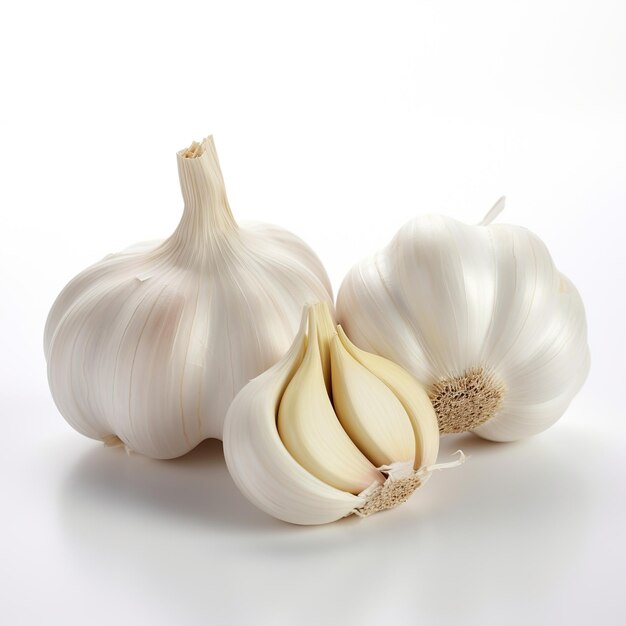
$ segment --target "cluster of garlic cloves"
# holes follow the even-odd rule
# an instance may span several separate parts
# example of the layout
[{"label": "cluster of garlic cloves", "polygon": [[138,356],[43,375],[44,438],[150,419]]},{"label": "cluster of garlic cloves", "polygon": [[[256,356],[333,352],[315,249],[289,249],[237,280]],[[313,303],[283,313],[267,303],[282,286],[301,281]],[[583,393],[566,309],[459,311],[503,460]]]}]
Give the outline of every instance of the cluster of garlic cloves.
[{"label": "cluster of garlic cloves", "polygon": [[234,481],[249,500],[274,517],[297,524],[321,524],[353,514],[366,515],[395,506],[406,499],[428,476],[438,453],[439,435],[435,413],[424,389],[409,373],[386,359],[360,350],[350,342],[341,327],[336,328],[328,304],[320,303],[305,310],[300,329],[288,353],[274,366],[244,387],[234,399],[226,418],[223,438],[225,458]]},{"label": "cluster of garlic cloves", "polygon": [[156,458],[173,458],[186,453],[206,437],[221,438],[224,418],[234,395],[249,381],[282,358],[297,332],[303,305],[322,300],[332,304],[330,281],[319,259],[301,239],[279,227],[263,224],[237,225],[231,211],[212,137],[179,152],[177,156],[184,211],[176,231],[163,242],[140,244],[123,252],[109,256],[79,274],[59,293],[46,322],[44,344],[50,389],[56,405],[67,421],[83,435],[110,443],[122,441],[128,449]]}]

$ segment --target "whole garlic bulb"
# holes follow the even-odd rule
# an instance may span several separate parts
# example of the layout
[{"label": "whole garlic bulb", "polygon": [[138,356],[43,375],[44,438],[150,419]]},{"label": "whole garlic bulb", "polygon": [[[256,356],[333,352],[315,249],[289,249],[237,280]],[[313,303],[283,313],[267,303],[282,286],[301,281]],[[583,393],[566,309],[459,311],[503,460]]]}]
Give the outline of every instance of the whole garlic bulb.
[{"label": "whole garlic bulb", "polygon": [[558,420],[582,385],[589,371],[589,357],[584,306],[574,285],[557,270],[545,245],[538,237],[523,227],[490,223],[505,206],[502,197],[479,226],[466,225],[445,216],[420,216],[402,227],[385,250],[353,267],[344,280],[337,298],[338,319],[356,345],[397,362],[427,386],[443,433],[471,431],[491,441],[511,441],[541,432]]},{"label": "whole garlic bulb", "polygon": [[323,524],[355,513],[363,516],[392,507],[406,500],[428,477],[431,471],[443,466],[432,466],[438,453],[439,435],[434,410],[422,386],[399,366],[387,360],[360,350],[350,342],[339,326],[336,332],[327,303],[322,303],[305,310],[300,330],[288,353],[274,366],[244,387],[235,398],[226,417],[223,442],[226,461],[232,477],[242,492],[251,502],[274,517],[297,524]]},{"label": "whole garlic bulb", "polygon": [[212,137],[178,153],[178,168],[184,204],[183,216],[175,232],[163,242],[143,244],[107,257],[79,274],[61,291],[48,316],[44,340],[50,389],[60,412],[76,430],[92,438],[114,443],[120,440],[130,449],[154,458],[173,458],[186,453],[207,437],[220,438],[228,405],[242,386],[279,360],[289,348],[298,329],[302,308],[307,302],[332,301],[330,281],[319,259],[301,239],[278,227],[259,224],[239,227],[232,216]]}]

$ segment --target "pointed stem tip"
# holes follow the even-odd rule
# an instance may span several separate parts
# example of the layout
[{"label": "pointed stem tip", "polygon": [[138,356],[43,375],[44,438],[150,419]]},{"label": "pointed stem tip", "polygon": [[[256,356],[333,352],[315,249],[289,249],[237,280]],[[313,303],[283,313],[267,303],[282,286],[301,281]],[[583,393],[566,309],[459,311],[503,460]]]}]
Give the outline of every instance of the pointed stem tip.
[{"label": "pointed stem tip", "polygon": [[496,202],[488,212],[483,219],[478,225],[480,226],[484,226],[488,225],[493,222],[505,208],[506,197],[502,195]]}]

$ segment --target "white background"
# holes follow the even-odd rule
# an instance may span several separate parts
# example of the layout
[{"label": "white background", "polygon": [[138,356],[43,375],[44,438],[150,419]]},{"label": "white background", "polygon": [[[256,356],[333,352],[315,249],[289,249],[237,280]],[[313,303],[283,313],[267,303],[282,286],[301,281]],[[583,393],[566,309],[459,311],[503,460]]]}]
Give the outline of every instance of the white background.
[{"label": "white background", "polygon": [[[626,5],[620,1],[434,2],[128,2],[57,2],[5,2],[0,10],[0,412],[0,612],[3,624],[454,624],[625,624],[626,470],[624,389],[626,228]],[[502,193],[509,198],[502,220],[528,226],[547,242],[559,267],[577,284],[586,302],[593,364],[588,383],[559,423],[540,437],[513,444],[490,444],[469,436],[443,441],[443,454],[461,447],[472,456],[462,468],[436,475],[409,503],[392,512],[316,528],[292,527],[259,513],[241,497],[225,470],[219,442],[208,442],[183,459],[163,463],[105,448],[73,432],[57,412],[47,390],[42,338],[45,316],[56,294],[73,275],[107,253],[141,240],[163,237],[173,230],[181,210],[174,152],[213,132],[235,217],[277,223],[302,235],[324,260],[336,290],[351,264],[381,247],[406,220],[419,212],[441,212],[476,223]]]}]

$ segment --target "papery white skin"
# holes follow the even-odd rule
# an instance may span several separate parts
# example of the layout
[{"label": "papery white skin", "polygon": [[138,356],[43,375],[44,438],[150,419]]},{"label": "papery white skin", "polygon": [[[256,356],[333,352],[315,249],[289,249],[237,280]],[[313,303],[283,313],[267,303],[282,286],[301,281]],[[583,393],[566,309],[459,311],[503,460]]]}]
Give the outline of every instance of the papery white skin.
[{"label": "papery white skin", "polygon": [[353,267],[343,281],[337,300],[338,319],[353,342],[365,350],[381,355],[402,366],[428,387],[436,381],[462,375],[473,368],[483,368],[504,384],[505,390],[501,406],[492,418],[473,431],[480,436],[494,441],[511,441],[541,432],[559,419],[585,380],[589,369],[589,355],[584,307],[576,287],[557,270],[545,245],[535,234],[519,226],[489,223],[504,207],[501,199],[479,226],[467,225],[448,217],[433,215],[419,217],[403,226],[385,249]]},{"label": "papery white skin", "polygon": [[116,436],[130,449],[155,458],[174,458],[189,451],[205,438],[222,436],[223,420],[233,397],[247,382],[278,361],[288,349],[297,331],[304,304],[321,300],[332,303],[331,286],[320,260],[301,239],[278,227],[261,224],[238,226],[231,214],[213,141],[209,136],[192,159],[178,152],[178,167],[185,208],[180,223],[173,235],[164,241],[140,244],[126,251],[109,256],[82,272],[66,286],[52,306],[46,326],[44,342],[50,388],[60,412],[74,428],[86,436],[107,441]]}]

